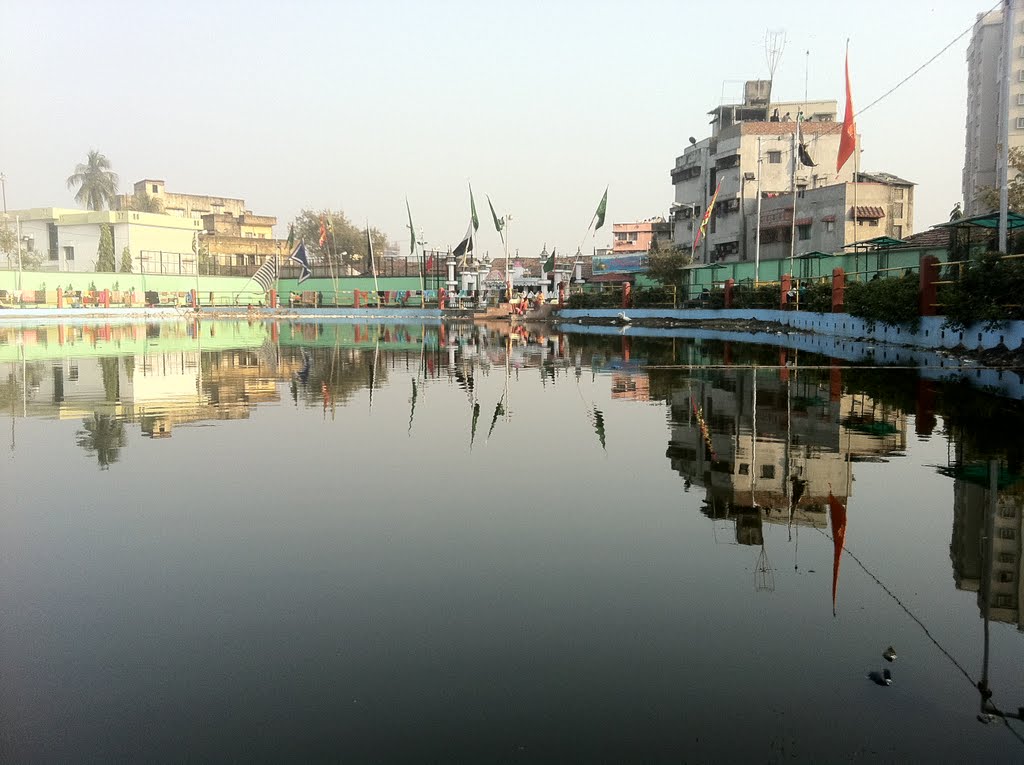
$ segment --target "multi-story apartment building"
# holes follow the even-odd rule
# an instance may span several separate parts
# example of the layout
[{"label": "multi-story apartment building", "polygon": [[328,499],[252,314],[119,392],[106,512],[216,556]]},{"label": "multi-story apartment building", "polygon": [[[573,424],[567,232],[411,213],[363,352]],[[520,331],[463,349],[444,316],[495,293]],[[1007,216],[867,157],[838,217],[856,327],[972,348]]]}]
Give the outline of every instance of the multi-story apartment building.
[{"label": "multi-story apartment building", "polygon": [[646,253],[651,249],[655,241],[671,240],[671,224],[660,217],[657,217],[634,223],[613,223],[613,244],[612,251],[614,255],[620,255]]},{"label": "multi-story apartment building", "polygon": [[1000,128],[1004,118],[1009,120],[1009,148],[1024,146],[1024,0],[1012,0],[1014,24],[1010,54],[1012,58],[1008,85],[1009,99],[1007,104],[1001,104],[1000,87],[1006,72],[1003,55],[1004,37],[1003,9],[978,14],[966,55],[968,68],[967,105],[964,166],[962,176],[962,190],[965,214],[972,215],[988,212],[980,198],[982,190],[996,187]]},{"label": "multi-story apartment building", "polygon": [[[720,182],[721,186],[714,214],[709,222],[706,237],[698,248],[696,260],[703,263],[725,260],[751,260],[753,249],[746,222],[756,214],[758,184],[763,199],[804,191],[852,181],[858,163],[855,157],[846,162],[838,174],[835,170],[842,121],[837,121],[837,103],[833,100],[775,102],[770,99],[770,82],[750,81],[745,84],[743,103],[722,105],[712,110],[712,135],[700,141],[691,137],[691,145],[677,158],[670,174],[675,192],[671,213],[674,240],[677,245],[692,245],[700,220]],[[802,141],[814,166],[795,162],[798,124]]]}]

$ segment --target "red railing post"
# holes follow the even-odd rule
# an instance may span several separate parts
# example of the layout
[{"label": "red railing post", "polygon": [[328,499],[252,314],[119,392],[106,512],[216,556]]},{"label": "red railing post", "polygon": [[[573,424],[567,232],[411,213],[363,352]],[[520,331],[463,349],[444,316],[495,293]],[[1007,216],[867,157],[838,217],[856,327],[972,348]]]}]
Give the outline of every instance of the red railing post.
[{"label": "red railing post", "polygon": [[733,292],[735,284],[735,280],[732,277],[725,281],[724,294],[724,307],[727,309],[732,308],[733,302]]},{"label": "red railing post", "polygon": [[792,287],[792,275],[787,273],[782,275],[780,282],[780,307],[782,310],[786,310],[788,306],[788,294]]},{"label": "red railing post", "polygon": [[844,270],[839,267],[833,268],[832,279],[832,313],[840,313],[844,312],[845,302],[845,288],[846,278]]},{"label": "red railing post", "polygon": [[936,304],[937,300],[937,282],[939,278],[939,261],[934,255],[927,255],[920,258],[919,275],[919,315],[924,316],[934,316],[937,312]]}]

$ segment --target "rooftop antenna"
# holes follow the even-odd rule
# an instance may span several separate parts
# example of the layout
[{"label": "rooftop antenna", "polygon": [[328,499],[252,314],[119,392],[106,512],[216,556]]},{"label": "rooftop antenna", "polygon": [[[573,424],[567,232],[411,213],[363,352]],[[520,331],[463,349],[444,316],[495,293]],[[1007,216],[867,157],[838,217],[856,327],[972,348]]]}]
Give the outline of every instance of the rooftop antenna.
[{"label": "rooftop antenna", "polygon": [[769,103],[771,96],[771,91],[775,73],[781,59],[786,43],[786,36],[784,30],[768,30],[765,34],[765,49],[766,61],[769,73]]}]

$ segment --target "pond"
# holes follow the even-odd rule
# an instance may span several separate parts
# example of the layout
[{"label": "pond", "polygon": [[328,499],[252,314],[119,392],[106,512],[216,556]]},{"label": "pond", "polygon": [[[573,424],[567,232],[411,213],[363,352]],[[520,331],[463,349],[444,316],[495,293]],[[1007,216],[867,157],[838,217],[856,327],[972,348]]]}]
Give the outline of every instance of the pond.
[{"label": "pond", "polygon": [[[1024,706],[1021,538],[1024,526],[1024,406],[957,382],[927,379],[914,369],[863,366],[773,346],[680,337],[648,338],[457,324],[171,322],[0,326],[0,415],[5,427],[0,551],[0,758],[9,762],[181,760],[510,761],[903,760],[1021,762],[1024,724],[1002,718]],[[987,710],[977,684],[991,690]]]}]

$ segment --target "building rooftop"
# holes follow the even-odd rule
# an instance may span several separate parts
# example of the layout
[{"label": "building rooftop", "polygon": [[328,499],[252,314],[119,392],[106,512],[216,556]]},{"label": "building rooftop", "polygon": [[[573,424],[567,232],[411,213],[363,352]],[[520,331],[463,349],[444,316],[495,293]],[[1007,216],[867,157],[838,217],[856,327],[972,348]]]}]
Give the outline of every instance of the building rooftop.
[{"label": "building rooftop", "polygon": [[857,177],[863,182],[872,182],[892,185],[913,186],[917,184],[886,172],[876,172],[872,173],[864,172],[860,172]]}]

